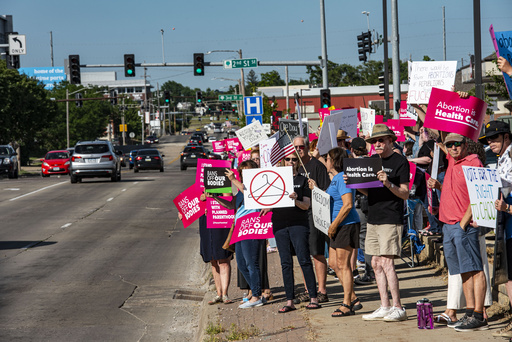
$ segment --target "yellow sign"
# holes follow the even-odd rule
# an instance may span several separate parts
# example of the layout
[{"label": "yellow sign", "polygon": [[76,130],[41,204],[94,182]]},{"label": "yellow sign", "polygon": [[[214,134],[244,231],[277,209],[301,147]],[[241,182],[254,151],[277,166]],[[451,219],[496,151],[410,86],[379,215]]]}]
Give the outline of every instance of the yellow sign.
[{"label": "yellow sign", "polygon": [[126,132],[127,130],[127,124],[122,125],[121,123],[119,126],[119,131],[122,132]]}]

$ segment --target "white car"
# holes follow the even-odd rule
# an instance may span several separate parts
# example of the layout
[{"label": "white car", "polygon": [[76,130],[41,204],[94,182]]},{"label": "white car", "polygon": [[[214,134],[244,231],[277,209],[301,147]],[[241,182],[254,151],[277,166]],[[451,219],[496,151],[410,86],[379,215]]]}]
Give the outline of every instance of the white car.
[{"label": "white car", "polygon": [[215,136],[212,136],[208,137],[208,142],[217,141],[217,138]]}]

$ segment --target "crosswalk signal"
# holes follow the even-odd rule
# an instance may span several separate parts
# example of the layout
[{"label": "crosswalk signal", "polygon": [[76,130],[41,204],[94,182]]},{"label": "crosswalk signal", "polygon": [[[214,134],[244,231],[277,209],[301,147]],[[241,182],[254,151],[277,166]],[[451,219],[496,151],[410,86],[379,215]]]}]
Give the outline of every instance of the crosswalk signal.
[{"label": "crosswalk signal", "polygon": [[69,55],[68,59],[69,63],[70,81],[71,84],[81,84],[80,60],[80,59],[79,55]]},{"label": "crosswalk signal", "polygon": [[196,104],[200,104],[200,106],[203,102],[202,96],[202,92],[201,91],[197,91],[196,94]]},{"label": "crosswalk signal", "polygon": [[110,93],[110,102],[112,106],[118,105],[117,104],[117,91],[115,90],[111,90]]},{"label": "crosswalk signal", "polygon": [[164,91],[164,102],[166,105],[170,104],[171,99],[170,92],[171,91]]},{"label": "crosswalk signal", "polygon": [[383,74],[378,77],[379,81],[379,95],[381,96],[385,96],[385,77]]},{"label": "crosswalk signal", "polygon": [[327,108],[331,107],[331,97],[330,90],[328,89],[321,89],[320,92],[321,108]]},{"label": "crosswalk signal", "polygon": [[82,108],[83,106],[83,101],[81,100],[83,97],[81,93],[76,93],[75,96],[75,103],[77,108]]},{"label": "crosswalk signal", "polygon": [[194,56],[194,76],[204,76],[204,54],[202,53],[194,53],[193,58]]},{"label": "crosswalk signal", "polygon": [[135,65],[134,54],[125,54],[124,57],[124,63],[125,77],[134,77],[135,75]]}]

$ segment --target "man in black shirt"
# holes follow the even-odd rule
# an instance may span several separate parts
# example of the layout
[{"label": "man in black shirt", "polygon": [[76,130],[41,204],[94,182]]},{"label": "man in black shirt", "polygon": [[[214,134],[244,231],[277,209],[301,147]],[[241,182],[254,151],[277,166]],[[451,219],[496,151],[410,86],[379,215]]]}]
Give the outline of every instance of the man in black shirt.
[{"label": "man in black shirt", "polygon": [[[318,283],[318,299],[320,303],[328,301],[326,285],[327,273],[327,261],[325,257],[325,245],[329,238],[314,226],[312,211],[310,207],[308,211],[309,226],[310,230],[309,241],[310,252],[313,257],[315,268],[316,276]],[[299,168],[299,172],[303,177],[314,179],[320,189],[325,191],[330,184],[330,180],[325,165],[318,160],[309,156],[309,142],[306,143],[305,138],[301,136],[296,136],[293,141],[294,146],[298,154],[302,161]],[[303,299],[307,299],[305,295]]]}]

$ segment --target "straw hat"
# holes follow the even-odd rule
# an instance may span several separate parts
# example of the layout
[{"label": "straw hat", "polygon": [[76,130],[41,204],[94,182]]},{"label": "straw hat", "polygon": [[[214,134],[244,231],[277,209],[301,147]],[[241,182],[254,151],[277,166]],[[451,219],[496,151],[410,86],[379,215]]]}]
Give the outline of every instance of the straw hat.
[{"label": "straw hat", "polygon": [[464,141],[465,137],[459,134],[453,133],[449,133],[446,137],[444,141],[444,144],[451,142],[460,142]]},{"label": "straw hat", "polygon": [[343,140],[347,139],[351,139],[350,135],[349,137],[346,131],[342,130],[338,130],[337,135],[337,139],[343,139]]},{"label": "straw hat", "polygon": [[397,138],[394,132],[388,127],[384,124],[375,124],[373,127],[372,133],[370,137],[366,139],[366,141],[373,144],[376,138],[387,136],[391,137],[393,142],[394,142],[398,139]]}]

